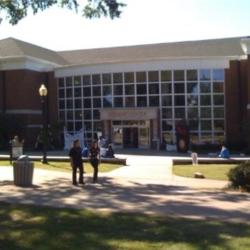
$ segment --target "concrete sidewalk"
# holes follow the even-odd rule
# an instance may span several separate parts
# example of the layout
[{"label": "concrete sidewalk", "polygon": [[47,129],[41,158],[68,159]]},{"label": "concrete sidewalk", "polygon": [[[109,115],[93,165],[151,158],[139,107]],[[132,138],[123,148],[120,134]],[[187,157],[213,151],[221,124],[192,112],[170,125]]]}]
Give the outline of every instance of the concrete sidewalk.
[{"label": "concrete sidewalk", "polygon": [[141,156],[127,156],[128,162],[128,166],[117,169],[109,173],[100,174],[99,184],[95,185],[91,183],[92,177],[88,174],[85,179],[87,185],[75,187],[71,185],[71,173],[64,172],[48,171],[39,169],[35,169],[34,178],[34,186],[30,188],[22,188],[13,186],[13,177],[12,168],[8,167],[0,167],[0,201],[15,203],[34,204],[39,205],[61,207],[81,208],[94,209],[100,211],[112,211],[135,212],[155,214],[179,216],[191,218],[210,218],[244,222],[250,220],[250,195],[233,192],[226,192],[221,189],[227,185],[226,182],[206,180],[197,180],[172,176],[172,171],[171,158],[167,157]]}]

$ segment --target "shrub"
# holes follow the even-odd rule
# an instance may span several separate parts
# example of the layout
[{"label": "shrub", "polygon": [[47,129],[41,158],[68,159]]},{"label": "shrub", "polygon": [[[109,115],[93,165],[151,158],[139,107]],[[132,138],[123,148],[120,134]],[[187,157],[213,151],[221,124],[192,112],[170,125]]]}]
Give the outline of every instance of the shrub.
[{"label": "shrub", "polygon": [[231,183],[231,186],[234,188],[241,188],[249,192],[250,192],[250,161],[249,161],[242,163],[237,166],[229,171],[228,176]]}]

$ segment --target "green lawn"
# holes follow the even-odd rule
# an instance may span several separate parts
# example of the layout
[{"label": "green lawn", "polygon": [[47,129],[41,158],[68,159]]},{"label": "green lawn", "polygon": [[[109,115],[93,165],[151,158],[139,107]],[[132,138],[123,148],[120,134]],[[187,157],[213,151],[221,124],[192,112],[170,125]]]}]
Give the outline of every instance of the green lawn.
[{"label": "green lawn", "polygon": [[193,176],[195,172],[200,172],[206,176],[204,177],[208,179],[223,180],[228,180],[227,174],[231,168],[235,167],[237,165],[233,164],[199,164],[198,166],[188,165],[174,165],[173,168],[173,172],[176,176],[177,175],[185,177],[193,177]]},{"label": "green lawn", "polygon": [[9,205],[4,203],[0,203],[0,249],[7,250],[70,250],[185,250],[221,249],[234,250],[246,250],[250,249],[250,224],[233,223],[209,220],[196,220],[177,218],[167,218],[147,215],[143,215],[124,213],[109,213],[92,212],[85,210],[77,210],[52,208],[21,205]]},{"label": "green lawn", "polygon": [[[68,162],[49,162],[49,165],[43,164],[39,161],[35,161],[35,167],[38,168],[46,169],[48,170],[71,171],[70,163]],[[99,167],[99,171],[102,172],[108,172],[120,167],[121,167],[120,165],[112,164],[101,163]],[[90,173],[93,172],[93,169],[90,163],[84,163],[84,169],[86,173]],[[3,166],[10,166],[10,165],[9,161],[0,161],[0,167]]]}]

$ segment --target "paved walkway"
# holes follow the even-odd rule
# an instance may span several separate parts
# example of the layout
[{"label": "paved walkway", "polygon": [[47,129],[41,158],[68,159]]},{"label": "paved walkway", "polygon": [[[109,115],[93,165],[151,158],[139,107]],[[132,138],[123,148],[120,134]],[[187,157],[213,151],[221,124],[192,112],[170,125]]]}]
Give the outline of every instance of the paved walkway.
[{"label": "paved walkway", "polygon": [[123,167],[108,173],[100,174],[100,183],[96,185],[92,184],[90,175],[85,176],[86,185],[76,187],[71,185],[71,174],[64,172],[48,171],[39,169],[35,169],[34,176],[34,186],[30,188],[24,188],[13,186],[13,172],[11,167],[0,167],[0,201],[5,201],[15,203],[33,204],[60,207],[83,208],[94,209],[100,211],[114,211],[137,212],[188,217],[191,218],[210,218],[240,221],[250,221],[250,195],[241,193],[231,192],[227,192],[221,189],[227,186],[227,182],[220,181],[202,180],[172,176],[171,158],[167,157],[141,156],[126,156],[128,159],[128,166]]}]

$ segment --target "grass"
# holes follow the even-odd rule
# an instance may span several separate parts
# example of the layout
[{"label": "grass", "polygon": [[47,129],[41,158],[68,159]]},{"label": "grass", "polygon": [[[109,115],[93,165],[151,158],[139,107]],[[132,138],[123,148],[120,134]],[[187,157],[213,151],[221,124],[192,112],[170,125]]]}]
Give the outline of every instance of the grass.
[{"label": "grass", "polygon": [[[49,162],[49,164],[43,164],[39,161],[34,161],[34,164],[35,168],[39,168],[49,170],[64,171],[68,172],[71,171],[70,163],[68,162]],[[116,164],[111,164],[101,163],[99,167],[99,171],[102,172],[108,172],[118,168],[120,167],[122,167]],[[90,163],[84,163],[84,169],[86,173],[92,173],[93,171],[93,169]],[[11,166],[9,162],[10,161],[0,161],[0,167],[3,166]]]},{"label": "grass", "polygon": [[199,164],[198,166],[194,166],[190,164],[191,165],[174,165],[173,168],[173,173],[176,175],[186,177],[193,177],[194,173],[196,172],[200,172],[206,176],[204,177],[208,179],[223,180],[228,180],[227,174],[231,168],[233,168],[237,165],[233,164]]},{"label": "grass", "polygon": [[0,249],[17,250],[64,250],[68,249],[77,250],[168,250],[197,250],[210,249],[245,250],[250,249],[250,224],[234,223],[209,220],[195,220],[179,218],[169,218],[146,215],[123,213],[99,213],[86,210],[76,210],[60,208],[52,208],[23,205],[11,205],[4,203],[0,203]]}]

